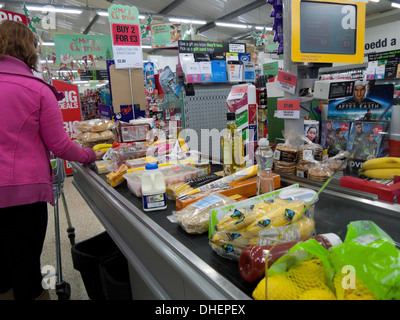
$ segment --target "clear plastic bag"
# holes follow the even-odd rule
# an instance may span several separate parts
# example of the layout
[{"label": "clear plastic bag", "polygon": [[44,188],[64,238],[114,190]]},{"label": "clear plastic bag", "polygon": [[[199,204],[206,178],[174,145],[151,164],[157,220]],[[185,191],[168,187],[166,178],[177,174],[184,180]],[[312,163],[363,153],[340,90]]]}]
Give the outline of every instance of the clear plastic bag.
[{"label": "clear plastic bag", "polygon": [[75,122],[73,126],[75,131],[82,132],[99,132],[107,130],[111,130],[115,129],[116,126],[114,121],[106,119],[93,119],[84,121],[76,122]]},{"label": "clear plastic bag", "polygon": [[177,220],[179,224],[187,233],[200,234],[207,232],[209,228],[209,218],[210,210],[214,208],[226,205],[235,203],[235,200],[220,194],[213,194],[196,202],[189,205],[183,209],[179,211],[174,211],[173,213]]}]

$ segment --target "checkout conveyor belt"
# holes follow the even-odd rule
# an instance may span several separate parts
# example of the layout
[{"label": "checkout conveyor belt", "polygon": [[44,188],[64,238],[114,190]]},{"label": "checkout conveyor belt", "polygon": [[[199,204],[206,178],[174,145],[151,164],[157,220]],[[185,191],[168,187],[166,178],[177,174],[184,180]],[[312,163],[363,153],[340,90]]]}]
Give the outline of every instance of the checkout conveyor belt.
[{"label": "checkout conveyor belt", "polygon": [[[208,234],[196,235],[186,233],[177,223],[171,222],[168,218],[175,208],[175,201],[168,201],[168,207],[165,211],[143,212],[141,199],[131,194],[125,182],[114,188],[110,187],[106,181],[105,174],[97,174],[92,166],[71,163],[74,171],[74,179],[73,183],[94,213],[126,256],[129,263],[133,299],[190,299],[243,300],[250,299],[256,284],[249,284],[241,278],[237,261],[232,261],[218,256],[208,244]],[[362,197],[352,193],[339,192],[335,185],[331,189],[327,188],[320,195],[315,207],[316,233],[335,232],[344,240],[349,222],[357,220],[372,220],[390,235],[396,242],[400,244],[400,205],[374,200],[373,195]],[[317,184],[308,184],[304,181],[304,185],[285,176],[280,178],[283,186],[295,183],[317,190],[321,187]]]}]

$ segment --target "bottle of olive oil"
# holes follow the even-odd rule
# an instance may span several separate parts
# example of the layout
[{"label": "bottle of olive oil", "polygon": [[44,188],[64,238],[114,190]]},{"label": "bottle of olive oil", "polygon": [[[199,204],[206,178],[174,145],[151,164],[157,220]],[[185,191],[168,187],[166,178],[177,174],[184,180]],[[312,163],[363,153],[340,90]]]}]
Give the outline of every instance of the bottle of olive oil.
[{"label": "bottle of olive oil", "polygon": [[222,140],[223,164],[224,175],[229,175],[234,173],[244,168],[245,167],[244,154],[244,146],[243,139],[242,135],[238,132],[236,123],[235,118],[235,113],[227,113],[227,129],[225,134]]}]

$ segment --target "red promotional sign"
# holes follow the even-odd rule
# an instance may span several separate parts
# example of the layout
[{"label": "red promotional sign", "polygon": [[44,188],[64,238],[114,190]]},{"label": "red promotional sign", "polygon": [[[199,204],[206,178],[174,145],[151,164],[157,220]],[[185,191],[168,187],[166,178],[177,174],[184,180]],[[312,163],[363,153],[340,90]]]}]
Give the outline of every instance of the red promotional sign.
[{"label": "red promotional sign", "polygon": [[5,20],[10,20],[23,23],[23,24],[27,25],[27,17],[24,15],[0,9],[0,21]]},{"label": "red promotional sign", "polygon": [[282,99],[277,101],[277,118],[295,119],[299,119],[300,113],[300,100],[286,100]]},{"label": "red promotional sign", "polygon": [[125,24],[113,23],[111,24],[112,34],[112,41],[113,45],[120,46],[141,46],[141,34],[140,30],[139,25]]},{"label": "red promotional sign", "polygon": [[[81,111],[79,97],[79,93],[78,86],[76,85],[57,80],[53,80],[53,84],[58,91],[64,92],[65,98],[58,102],[62,113],[64,124],[64,129],[68,135],[71,140],[75,140],[79,132],[74,131],[74,123],[82,121]],[[70,165],[65,161],[64,162],[65,164],[66,174],[69,175],[73,173]]]}]

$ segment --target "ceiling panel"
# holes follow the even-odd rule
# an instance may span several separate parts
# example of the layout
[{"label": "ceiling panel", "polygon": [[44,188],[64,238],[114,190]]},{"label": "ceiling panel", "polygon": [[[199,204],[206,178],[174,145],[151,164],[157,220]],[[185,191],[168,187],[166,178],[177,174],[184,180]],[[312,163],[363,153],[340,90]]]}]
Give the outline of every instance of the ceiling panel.
[{"label": "ceiling panel", "polygon": [[[81,33],[88,27],[95,16],[96,16],[95,9],[106,9],[110,6],[111,2],[106,0],[55,0],[51,1],[41,0],[32,0],[25,3],[49,4],[65,6],[82,7],[90,10],[84,10],[82,14],[78,15],[57,13],[56,16],[57,25],[55,30],[48,30],[40,29],[41,35],[44,40],[51,40],[53,33]],[[202,19],[212,22],[243,8],[250,8],[253,3],[261,4],[259,1],[251,0],[180,0],[177,7],[168,12],[168,16],[183,17]],[[157,16],[158,13],[172,3],[174,3],[174,0],[117,0],[113,3],[132,6],[136,6],[140,13],[152,13],[154,22],[168,22],[167,16]],[[229,19],[230,21],[250,24],[272,26],[273,20],[270,16],[272,5],[263,2],[259,7]],[[200,35],[216,41],[230,39],[250,32],[250,30],[214,26],[204,32]],[[370,1],[367,5],[367,16],[373,20],[375,15],[381,13],[386,13],[392,20],[398,18],[398,14],[400,10],[391,8],[391,1],[385,0],[381,0],[377,3]],[[88,33],[109,35],[110,33],[107,17],[98,17],[96,22]],[[23,1],[1,0],[0,1],[5,3],[4,9],[20,13],[23,13]],[[34,11],[29,13],[33,16],[43,17],[42,13]],[[202,26],[194,25],[195,29]],[[382,19],[378,21],[381,23]]]}]

